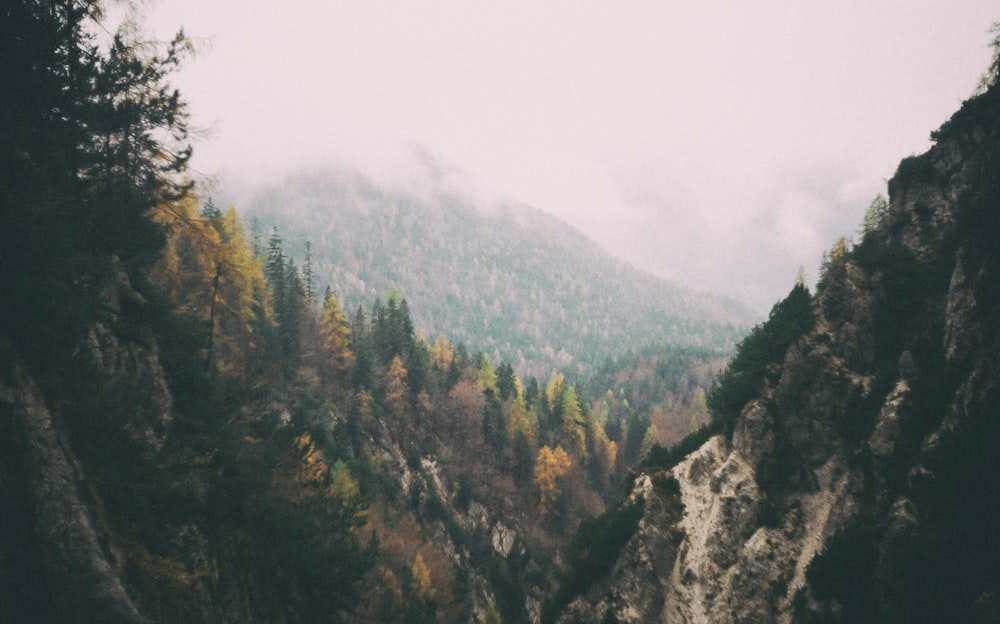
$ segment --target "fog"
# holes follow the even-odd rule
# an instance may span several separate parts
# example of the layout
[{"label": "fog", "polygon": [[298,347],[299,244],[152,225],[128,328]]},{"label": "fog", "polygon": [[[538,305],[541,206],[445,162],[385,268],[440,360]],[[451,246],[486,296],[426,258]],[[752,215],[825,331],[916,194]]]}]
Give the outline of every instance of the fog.
[{"label": "fog", "polygon": [[456,185],[479,202],[522,201],[562,218],[621,258],[685,286],[736,296],[763,312],[788,291],[800,266],[814,280],[822,252],[838,237],[854,235],[870,199],[882,192],[899,159],[930,147],[928,136],[971,94],[990,59],[988,28],[999,17],[993,0],[880,2],[543,2],[377,2],[289,0],[283,3],[177,0],[150,6],[145,21],[161,39],[180,26],[199,42],[200,53],[183,68],[175,81],[190,102],[195,124],[210,132],[197,143],[193,166],[198,174],[230,184],[271,182],[300,167],[342,164],[403,185],[437,174],[438,183]]}]

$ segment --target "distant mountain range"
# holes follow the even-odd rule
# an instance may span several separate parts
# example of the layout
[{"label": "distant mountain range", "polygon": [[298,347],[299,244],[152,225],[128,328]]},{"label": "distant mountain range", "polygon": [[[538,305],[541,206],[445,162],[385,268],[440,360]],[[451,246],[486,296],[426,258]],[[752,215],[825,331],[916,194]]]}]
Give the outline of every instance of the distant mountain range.
[{"label": "distant mountain range", "polygon": [[542,211],[522,205],[504,205],[484,210],[467,197],[441,190],[404,191],[382,185],[357,172],[335,169],[299,172],[278,183],[250,190],[239,209],[264,243],[275,226],[283,238],[285,251],[303,266],[306,240],[311,243],[311,267],[317,292],[330,285],[349,315],[361,304],[369,311],[376,298],[384,299],[394,288],[407,300],[418,332],[431,342],[439,333],[527,373],[546,377],[554,368],[570,375],[584,375],[617,354],[651,345],[673,345],[726,353],[756,319],[747,307],[732,299],[691,291],[645,273],[615,258],[567,224]]}]

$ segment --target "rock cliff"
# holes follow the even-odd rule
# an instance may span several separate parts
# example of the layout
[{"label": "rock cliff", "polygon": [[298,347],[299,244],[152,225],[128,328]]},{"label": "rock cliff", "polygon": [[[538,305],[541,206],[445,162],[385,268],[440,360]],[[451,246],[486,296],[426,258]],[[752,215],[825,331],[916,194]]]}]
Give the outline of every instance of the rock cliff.
[{"label": "rock cliff", "polygon": [[[796,291],[743,344],[716,392],[715,425],[699,435],[707,441],[686,457],[649,465],[635,487],[668,473],[678,480],[684,516],[671,518],[647,503],[643,526],[623,550],[613,573],[595,583],[562,612],[559,622],[668,622],[672,623],[998,621],[1000,587],[988,563],[1000,556],[994,519],[998,510],[997,460],[1000,396],[1000,320],[998,235],[1000,228],[1000,91],[996,86],[970,100],[934,136],[937,144],[925,154],[904,159],[889,185],[889,201],[873,203],[860,243],[839,241],[831,252],[816,293],[809,298],[810,319],[788,334],[787,313]],[[642,613],[606,608],[625,594]],[[669,531],[684,535],[678,547],[663,544],[657,536]],[[639,565],[635,555],[646,548],[657,566]]]}]

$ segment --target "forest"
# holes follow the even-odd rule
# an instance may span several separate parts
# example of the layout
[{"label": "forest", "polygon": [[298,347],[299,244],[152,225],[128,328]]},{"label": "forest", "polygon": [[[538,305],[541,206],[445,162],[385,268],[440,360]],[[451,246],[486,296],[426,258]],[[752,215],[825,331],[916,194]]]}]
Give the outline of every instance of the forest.
[{"label": "forest", "polygon": [[[715,350],[648,346],[607,364],[591,381],[579,382],[557,370],[539,379],[439,333],[432,337],[417,333],[406,295],[392,289],[346,311],[330,287],[319,284],[307,241],[293,241],[305,254],[293,258],[279,229],[271,226],[265,241],[255,240],[234,206],[220,207],[200,191],[186,167],[193,147],[187,105],[169,81],[193,48],[182,32],[164,45],[140,40],[129,24],[112,34],[103,29],[103,4],[96,2],[27,0],[5,5],[0,33],[6,52],[0,71],[1,101],[0,202],[5,220],[0,232],[0,373],[0,512],[5,543],[0,560],[0,621],[518,622],[534,619],[570,572],[559,560],[576,527],[620,500],[631,470],[649,451],[674,442],[708,422],[705,394],[726,354]],[[608,538],[619,546],[635,516],[602,520],[626,527]],[[54,465],[39,456],[41,441],[49,440]],[[44,500],[65,501],[77,521]],[[77,477],[69,481],[53,472],[58,464]]]}]

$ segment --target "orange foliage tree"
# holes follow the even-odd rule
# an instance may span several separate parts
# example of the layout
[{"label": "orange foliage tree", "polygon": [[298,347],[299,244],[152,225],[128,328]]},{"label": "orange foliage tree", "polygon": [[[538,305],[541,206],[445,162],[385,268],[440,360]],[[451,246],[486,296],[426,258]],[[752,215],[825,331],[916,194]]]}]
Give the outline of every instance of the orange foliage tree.
[{"label": "orange foliage tree", "polygon": [[561,446],[557,446],[553,449],[544,445],[539,451],[535,465],[535,481],[540,493],[539,511],[543,515],[550,515],[554,510],[557,502],[563,493],[563,478],[568,472],[572,466],[572,460]]}]

